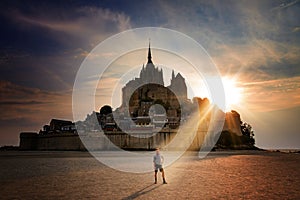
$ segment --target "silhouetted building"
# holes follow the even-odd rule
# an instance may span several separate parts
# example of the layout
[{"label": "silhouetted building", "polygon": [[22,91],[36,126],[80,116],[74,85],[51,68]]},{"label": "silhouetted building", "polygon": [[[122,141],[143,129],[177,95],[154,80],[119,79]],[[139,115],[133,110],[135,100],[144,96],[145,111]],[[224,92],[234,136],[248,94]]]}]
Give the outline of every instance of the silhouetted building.
[{"label": "silhouetted building", "polygon": [[76,130],[75,123],[72,122],[72,121],[56,119],[52,119],[50,122],[50,125],[44,125],[43,128],[44,129],[39,132],[41,134],[64,133],[67,133],[65,132],[72,133],[76,133]]},{"label": "silhouetted building", "polygon": [[[124,114],[127,113],[128,117],[136,118],[149,116],[151,120],[150,124],[158,126],[164,123],[165,124],[172,123],[172,127],[174,128],[178,127],[181,119],[182,109],[182,105],[184,106],[188,104],[191,104],[187,97],[187,88],[184,77],[179,73],[175,76],[174,70],[172,71],[171,84],[167,87],[164,86],[163,75],[163,70],[157,67],[153,64],[150,45],[149,43],[148,54],[148,60],[146,66],[142,66],[139,77],[136,78],[128,82],[122,89],[122,104],[120,108],[117,108],[117,112]],[[158,119],[163,116],[157,117],[163,114],[165,115],[165,119]],[[157,104],[162,106],[160,107],[152,107]],[[140,124],[135,121],[138,126]],[[163,107],[163,110],[159,109]],[[156,116],[155,119],[152,117]]]},{"label": "silhouetted building", "polygon": [[[157,67],[153,64],[150,45],[149,43],[148,56],[148,60],[146,66],[143,65],[139,76],[133,80],[130,80],[122,89],[122,106],[120,107],[127,108],[128,106],[129,100],[131,97],[134,91],[144,85],[149,84],[155,84],[159,85],[164,86],[163,75],[163,70]],[[185,81],[185,80],[179,72],[175,77],[174,71],[173,69],[172,74],[171,85],[167,87],[174,92],[177,97],[184,101],[187,100],[187,87]],[[165,98],[167,97],[162,94],[161,99]],[[159,93],[155,96],[160,95]],[[152,93],[151,95],[156,95]]]},{"label": "silhouetted building", "polygon": [[56,119],[52,119],[50,122],[50,130],[62,130],[62,127],[69,126],[71,126],[73,123],[71,121],[63,120]]}]

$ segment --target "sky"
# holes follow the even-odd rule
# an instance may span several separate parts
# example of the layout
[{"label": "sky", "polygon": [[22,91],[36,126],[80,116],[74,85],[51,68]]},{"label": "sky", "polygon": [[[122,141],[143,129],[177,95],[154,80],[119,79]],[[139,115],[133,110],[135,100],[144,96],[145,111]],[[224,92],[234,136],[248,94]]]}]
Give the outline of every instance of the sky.
[{"label": "sky", "polygon": [[[38,131],[53,118],[68,119],[72,120],[72,90],[77,72],[81,64],[90,51],[107,38],[116,34],[133,28],[148,27],[162,27],[182,32],[201,44],[210,56],[223,77],[234,79],[236,86],[242,90],[241,102],[231,107],[240,113],[242,120],[251,124],[254,130],[257,146],[263,148],[300,148],[300,135],[298,125],[300,121],[300,12],[300,1],[296,0],[232,1],[158,1],[72,1],[0,1],[0,22],[1,26],[0,37],[0,145],[18,145],[20,131]],[[148,38],[144,41],[147,46]]]}]

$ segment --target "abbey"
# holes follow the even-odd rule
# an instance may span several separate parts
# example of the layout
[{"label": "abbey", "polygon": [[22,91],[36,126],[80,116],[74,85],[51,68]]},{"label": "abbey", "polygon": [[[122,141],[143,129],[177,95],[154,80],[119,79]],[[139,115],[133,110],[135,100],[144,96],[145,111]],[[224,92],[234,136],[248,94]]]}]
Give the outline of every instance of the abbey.
[{"label": "abbey", "polygon": [[[184,77],[179,73],[175,74],[174,70],[172,71],[170,85],[164,86],[163,70],[157,67],[153,64],[150,45],[149,43],[147,64],[142,66],[139,76],[128,82],[122,89],[122,104],[115,111],[108,105],[104,105],[99,112],[95,112],[88,114],[86,120],[77,122],[75,131],[75,124],[70,121],[60,120],[55,119],[51,120],[50,125],[45,125],[43,130],[38,133],[34,132],[24,132],[20,134],[20,149],[25,150],[85,150],[85,146],[80,139],[86,140],[95,146],[89,147],[96,150],[110,149],[107,138],[115,145],[121,148],[131,150],[149,150],[168,145],[177,134],[178,130],[184,133],[184,138],[191,140],[189,150],[197,150],[214,140],[208,130],[210,123],[212,113],[218,111],[219,115],[225,117],[225,122],[223,126],[223,135],[217,145],[227,148],[228,144],[234,144],[227,141],[234,137],[236,141],[237,148],[245,148],[243,145],[248,148],[245,137],[241,134],[240,116],[237,112],[233,111],[225,113],[215,106],[211,104],[207,98],[194,97],[191,102],[187,97],[187,87]],[[182,148],[180,145],[168,148],[178,149]],[[195,137],[191,138],[192,131],[196,131]],[[100,135],[101,131],[105,133]],[[197,128],[193,129],[196,124]],[[196,122],[200,122],[198,126]]]},{"label": "abbey", "polygon": [[[163,70],[158,68],[153,64],[151,52],[150,43],[149,42],[148,55],[148,59],[147,64],[142,66],[139,77],[134,79],[128,82],[122,89],[122,101],[121,110],[128,109],[132,112],[137,116],[143,115],[147,112],[149,107],[159,101],[164,104],[165,109],[170,112],[166,114],[172,114],[172,118],[179,115],[175,112],[179,109],[179,103],[186,102],[188,101],[187,94],[187,88],[184,77],[179,73],[175,76],[174,70],[172,71],[171,84],[165,88],[163,77]],[[147,107],[145,111],[145,106]]]}]

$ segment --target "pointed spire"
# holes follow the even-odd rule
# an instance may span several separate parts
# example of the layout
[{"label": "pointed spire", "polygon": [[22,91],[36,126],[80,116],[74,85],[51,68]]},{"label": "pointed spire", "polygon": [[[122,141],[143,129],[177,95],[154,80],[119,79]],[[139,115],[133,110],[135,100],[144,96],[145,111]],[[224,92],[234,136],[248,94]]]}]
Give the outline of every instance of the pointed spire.
[{"label": "pointed spire", "polygon": [[149,38],[149,43],[148,56],[148,63],[152,63],[152,59],[150,45],[150,40]]},{"label": "pointed spire", "polygon": [[140,72],[140,78],[143,78],[144,71],[145,71],[144,65],[143,63],[142,70]]},{"label": "pointed spire", "polygon": [[176,79],[175,78],[174,70],[172,70],[172,80]]}]

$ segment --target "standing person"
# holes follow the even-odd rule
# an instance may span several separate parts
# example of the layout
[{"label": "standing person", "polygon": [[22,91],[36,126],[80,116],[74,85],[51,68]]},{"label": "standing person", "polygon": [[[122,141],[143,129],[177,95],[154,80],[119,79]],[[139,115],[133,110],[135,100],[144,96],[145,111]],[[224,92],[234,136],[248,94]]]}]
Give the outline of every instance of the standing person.
[{"label": "standing person", "polygon": [[157,176],[158,168],[162,174],[163,182],[163,184],[167,184],[166,180],[165,179],[164,171],[163,166],[162,168],[164,162],[164,158],[160,153],[159,149],[156,149],[156,153],[153,158],[153,161],[155,173],[155,184],[157,184]]}]

